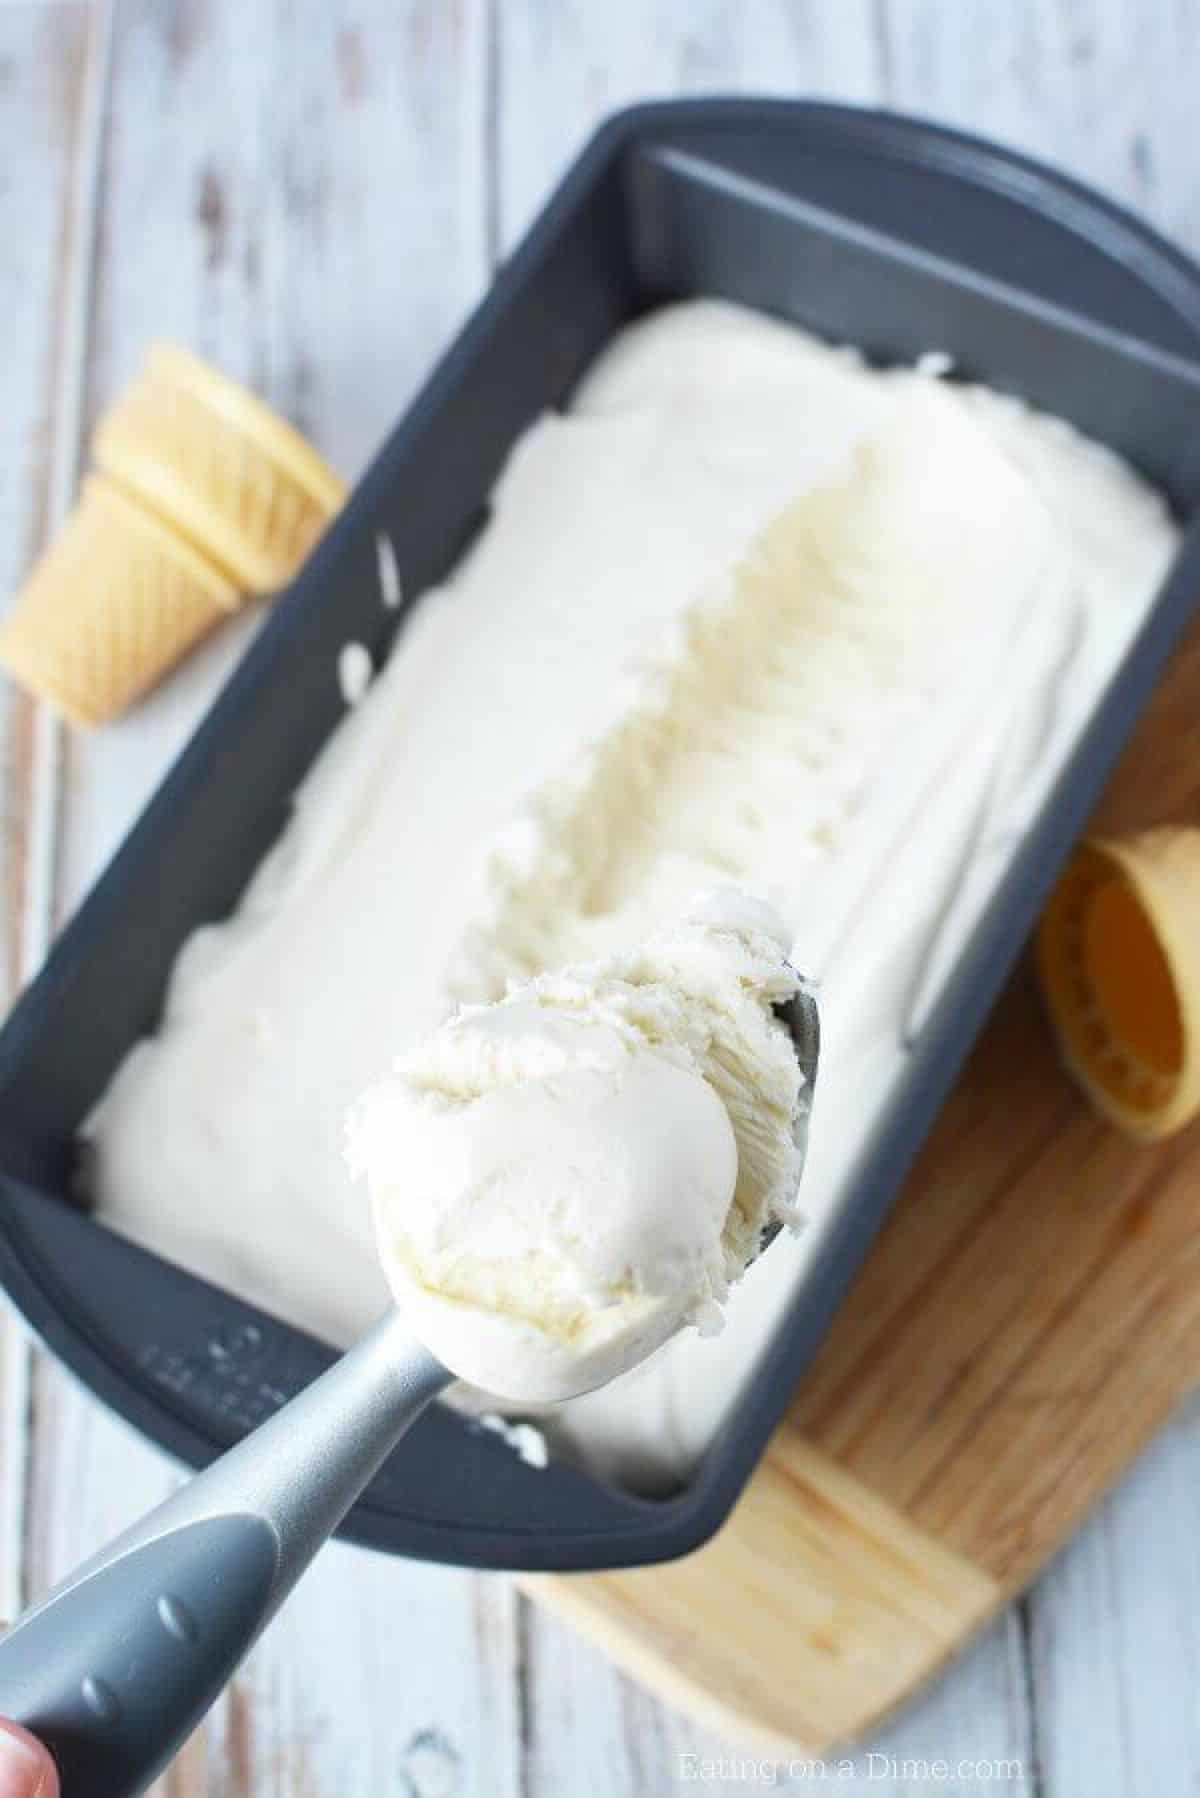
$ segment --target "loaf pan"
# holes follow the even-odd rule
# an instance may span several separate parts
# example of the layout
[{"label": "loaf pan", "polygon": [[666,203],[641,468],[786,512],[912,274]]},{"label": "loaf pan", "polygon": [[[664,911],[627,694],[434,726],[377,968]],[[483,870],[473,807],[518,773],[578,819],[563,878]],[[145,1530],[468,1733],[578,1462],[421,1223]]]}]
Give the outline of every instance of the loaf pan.
[{"label": "loaf pan", "polygon": [[[446,574],[483,519],[489,491],[513,440],[542,410],[559,405],[608,339],[638,313],[683,295],[716,294],[780,315],[884,363],[946,350],[965,374],[1062,416],[1132,460],[1189,520],[1200,497],[1200,271],[1138,221],[1065,178],[990,145],[898,116],[795,102],[716,100],[647,106],[617,115],[585,149],[313,554],[8,1020],[0,1039],[0,1278],[37,1332],[94,1393],[168,1452],[202,1466],[327,1365],[329,1348],[100,1228],[74,1197],[76,1130],[130,1045],[155,1026],[175,952],[197,924],[226,915],[286,819],[291,794],[345,710],[336,674],[339,647],[356,638],[381,657],[398,619],[378,604],[377,534],[392,539],[405,595],[418,595]],[[346,1520],[343,1535],[381,1550],[488,1568],[589,1569],[666,1559],[696,1547],[726,1517],[861,1260],[1200,592],[1200,543],[1195,530],[946,985],[881,1121],[863,1143],[854,1179],[821,1232],[817,1255],[739,1404],[686,1488],[664,1500],[639,1499],[565,1465],[528,1468],[499,1439],[436,1407],[401,1445]]]}]

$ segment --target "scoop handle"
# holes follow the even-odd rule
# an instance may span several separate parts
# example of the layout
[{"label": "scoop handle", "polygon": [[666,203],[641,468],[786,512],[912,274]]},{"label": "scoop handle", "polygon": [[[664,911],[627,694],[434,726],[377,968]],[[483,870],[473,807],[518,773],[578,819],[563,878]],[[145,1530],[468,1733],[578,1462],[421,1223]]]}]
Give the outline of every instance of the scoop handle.
[{"label": "scoop handle", "polygon": [[49,1745],[68,1798],[129,1798],[151,1783],[195,1727],[315,1554],[405,1431],[451,1377],[390,1311],[358,1345],[245,1439],[74,1572],[0,1638],[0,1714],[23,1724]]}]

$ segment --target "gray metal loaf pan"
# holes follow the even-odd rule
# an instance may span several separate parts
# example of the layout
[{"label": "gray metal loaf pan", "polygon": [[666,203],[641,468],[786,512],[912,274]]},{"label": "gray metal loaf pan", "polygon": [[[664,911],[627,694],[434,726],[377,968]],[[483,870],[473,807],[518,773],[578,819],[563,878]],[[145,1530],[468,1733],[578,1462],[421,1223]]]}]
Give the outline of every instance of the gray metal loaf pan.
[{"label": "gray metal loaf pan", "polygon": [[[586,149],[392,435],[11,1016],[0,1038],[0,1278],[55,1353],[110,1405],[157,1443],[196,1466],[206,1462],[312,1377],[331,1357],[328,1348],[103,1230],[70,1198],[76,1129],[130,1044],[154,1026],[174,953],[197,923],[226,914],[284,821],[292,793],[344,709],[333,672],[340,645],[354,637],[382,656],[397,619],[378,606],[374,540],[385,530],[395,545],[405,594],[418,594],[444,575],[475,531],[508,446],[541,410],[558,405],[606,340],[636,313],[682,294],[719,294],[774,312],[885,361],[946,349],[964,372],[1063,416],[1132,459],[1189,518],[1200,496],[1200,271],[1138,222],[1070,181],[989,145],[895,116],[800,103],[717,100],[648,106],[615,117]],[[685,1490],[661,1502],[635,1498],[565,1466],[529,1469],[498,1440],[437,1407],[401,1445],[344,1524],[344,1535],[388,1551],[480,1566],[581,1570],[667,1558],[699,1545],[725,1518],[862,1258],[1200,590],[1200,543],[1195,532],[924,1028],[885,1117],[863,1146],[851,1192],[823,1234],[817,1262],[764,1355],[755,1382]]]}]

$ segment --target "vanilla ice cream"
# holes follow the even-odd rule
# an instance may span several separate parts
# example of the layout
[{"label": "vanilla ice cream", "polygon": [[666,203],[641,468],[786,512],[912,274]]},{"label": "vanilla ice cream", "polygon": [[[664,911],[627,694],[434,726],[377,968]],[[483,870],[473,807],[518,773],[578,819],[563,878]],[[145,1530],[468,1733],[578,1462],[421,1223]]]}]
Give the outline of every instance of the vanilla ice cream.
[{"label": "vanilla ice cream", "polygon": [[[644,1489],[670,1486],[697,1460],[807,1279],[869,1133],[903,1074],[921,983],[942,954],[942,919],[970,928],[1145,617],[1178,539],[1162,501],[1114,455],[1013,399],[913,370],[876,370],[783,324],[719,302],[693,301],[644,318],[614,340],[563,412],[541,419],[515,444],[477,541],[446,583],[405,616],[392,653],[312,769],[287,828],[230,919],[197,931],[177,959],[158,1033],[129,1055],[89,1123],[93,1191],[101,1220],[338,1344],[357,1335],[388,1302],[366,1204],[343,1163],[346,1106],[388,1066],[398,1041],[434,1031],[459,1003],[484,1004],[551,968],[626,954],[681,916],[694,891],[731,880],[763,892],[787,925],[793,965],[820,977],[822,1072],[802,1193],[805,1229],[782,1238],[731,1293],[723,1332],[680,1334],[643,1366],[541,1420],[554,1449]],[[689,1145],[652,1139],[639,1151],[673,1168],[688,1165]],[[381,552],[381,609],[395,601],[395,569]],[[620,1203],[632,1210],[646,1166],[629,1170]]]},{"label": "vanilla ice cream", "polygon": [[369,1189],[383,1267],[398,1304],[422,1339],[454,1373],[519,1405],[568,1398],[626,1373],[684,1325],[719,1329],[724,1304],[771,1225],[794,1221],[808,1100],[789,1030],[772,1008],[794,997],[799,983],[784,959],[787,935],[777,917],[745,896],[722,894],[694,911],[689,921],[634,951],[531,980],[491,1006],[465,1008],[409,1052],[350,1109],[347,1136],[348,1163]]}]

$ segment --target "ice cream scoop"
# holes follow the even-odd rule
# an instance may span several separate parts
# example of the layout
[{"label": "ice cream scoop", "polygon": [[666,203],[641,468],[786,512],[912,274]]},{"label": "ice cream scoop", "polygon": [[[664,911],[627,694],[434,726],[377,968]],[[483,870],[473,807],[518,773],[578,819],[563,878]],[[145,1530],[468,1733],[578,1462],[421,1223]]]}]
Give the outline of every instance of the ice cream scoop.
[{"label": "ice cream scoop", "polygon": [[627,952],[522,982],[496,1004],[466,1008],[398,1060],[390,1074],[363,1095],[348,1119],[348,1159],[370,1192],[381,1261],[401,1311],[454,1374],[512,1404],[545,1403],[575,1396],[627,1372],[686,1324],[719,1329],[725,1301],[770,1227],[793,1218],[810,1096],[788,1031],[773,1008],[794,999],[801,983],[784,960],[784,928],[768,907],[733,889],[701,900],[684,923]]},{"label": "ice cream scoop", "polygon": [[[397,1090],[385,1083],[350,1128],[373,1192],[385,1266],[404,1301],[424,1279],[450,1283],[407,1316],[393,1308],[357,1346],[253,1433],[89,1561],[21,1618],[0,1642],[0,1713],[27,1726],[52,1748],[65,1789],[82,1798],[113,1798],[143,1789],[169,1761],[391,1449],[454,1374],[432,1349],[460,1360],[491,1340],[506,1344],[500,1367],[514,1385],[548,1379],[564,1394],[612,1376],[718,1300],[722,1283],[779,1229],[798,1182],[819,1043],[816,1001],[787,965],[766,917],[741,898],[727,899],[633,955],[561,976],[477,1013],[401,1062],[395,1079],[444,1101],[454,1169],[438,1173],[437,1100],[388,1115]],[[401,1226],[398,1183],[405,1142],[438,1187]],[[697,1178],[693,1222],[668,1218],[661,1182]],[[691,1142],[655,1132],[636,1149],[638,1123],[662,1101]],[[614,1191],[618,1221],[571,1246],[587,1209]],[[607,1127],[634,1130],[627,1158],[613,1162]],[[494,1094],[525,1099],[490,1119],[472,1108]],[[577,1129],[584,1148],[577,1187],[562,1162]],[[501,1174],[503,1131],[516,1148],[491,1200],[482,1173]],[[536,1202],[538,1169],[556,1182],[553,1206]],[[761,1111],[754,1096],[755,1048],[763,1052]],[[521,1246],[504,1251],[506,1214]],[[516,1319],[489,1336],[488,1314]],[[466,1322],[456,1333],[445,1318],[458,1305]],[[523,1199],[536,1225],[516,1214]],[[539,1143],[538,1121],[554,1120]]]}]

